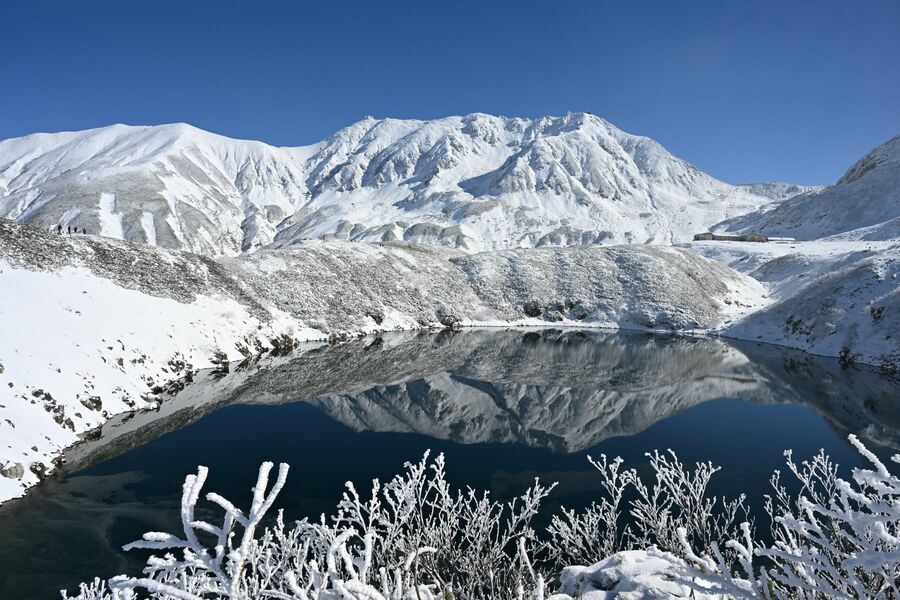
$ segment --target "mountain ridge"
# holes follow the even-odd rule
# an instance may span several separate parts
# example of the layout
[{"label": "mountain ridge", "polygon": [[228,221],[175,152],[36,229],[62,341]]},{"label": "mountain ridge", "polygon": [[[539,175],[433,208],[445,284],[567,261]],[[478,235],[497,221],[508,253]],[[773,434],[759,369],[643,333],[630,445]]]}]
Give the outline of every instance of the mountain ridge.
[{"label": "mountain ridge", "polygon": [[716,223],[782,200],[783,191],[764,196],[766,183],[750,189],[721,182],[673,155],[651,138],[626,133],[588,112],[530,119],[474,114],[431,120],[363,119],[312,145],[282,148],[252,140],[236,140],[183,123],[152,126],[114,125],[77,132],[41,133],[0,141],[0,216],[41,227],[70,226],[127,240],[212,255],[233,254],[270,244],[288,246],[308,238],[378,242],[400,240],[477,250],[609,242],[675,243]]}]

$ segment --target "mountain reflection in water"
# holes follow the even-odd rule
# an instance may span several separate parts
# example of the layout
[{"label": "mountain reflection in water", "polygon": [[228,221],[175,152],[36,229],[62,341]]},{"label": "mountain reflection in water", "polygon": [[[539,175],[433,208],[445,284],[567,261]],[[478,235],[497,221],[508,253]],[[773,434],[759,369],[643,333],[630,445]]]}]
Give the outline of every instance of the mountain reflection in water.
[{"label": "mountain reflection in water", "polygon": [[550,330],[525,332],[481,330],[454,334],[396,334],[311,349],[291,358],[245,365],[226,377],[191,386],[158,411],[116,418],[105,427],[100,438],[74,449],[67,457],[78,466],[91,463],[190,423],[214,410],[232,404],[278,404],[303,401],[357,431],[411,432],[461,443],[519,443],[560,452],[577,452],[612,437],[633,435],[666,418],[713,399],[729,398],[759,403],[799,403],[819,410],[842,437],[852,432],[882,445],[897,447],[900,440],[900,408],[897,383],[869,369],[842,369],[837,361],[768,345],[728,342],[717,339],[641,334]]}]

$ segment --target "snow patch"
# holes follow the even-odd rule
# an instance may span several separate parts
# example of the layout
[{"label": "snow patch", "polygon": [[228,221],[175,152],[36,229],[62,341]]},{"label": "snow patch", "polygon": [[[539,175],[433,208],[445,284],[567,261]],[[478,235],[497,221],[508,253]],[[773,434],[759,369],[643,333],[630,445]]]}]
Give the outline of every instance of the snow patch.
[{"label": "snow patch", "polygon": [[116,194],[105,192],[100,194],[99,205],[99,215],[101,231],[101,235],[119,239],[124,239],[122,220],[122,214],[115,212]]},{"label": "snow patch", "polygon": [[153,214],[148,212],[141,213],[141,221],[140,219],[141,226],[145,234],[147,242],[150,245],[157,246],[156,228],[155,219]]}]

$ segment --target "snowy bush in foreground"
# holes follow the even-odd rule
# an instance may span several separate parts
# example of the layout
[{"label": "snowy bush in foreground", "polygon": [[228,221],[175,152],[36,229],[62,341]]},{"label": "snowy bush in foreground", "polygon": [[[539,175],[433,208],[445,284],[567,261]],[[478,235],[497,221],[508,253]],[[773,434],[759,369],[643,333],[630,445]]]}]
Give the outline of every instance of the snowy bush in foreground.
[{"label": "snowy bush in foreground", "polygon": [[[772,533],[775,542],[766,548],[754,540],[748,527],[744,526],[741,537],[727,541],[725,547],[737,553],[741,571],[738,576],[724,564],[719,544],[711,544],[708,552],[701,555],[694,554],[687,540],[681,541],[689,562],[720,592],[736,598],[900,598],[900,480],[852,434],[849,439],[858,452],[872,464],[874,469],[854,469],[851,482],[838,477],[836,467],[822,451],[810,461],[795,463],[790,453],[786,452],[788,469],[803,487],[797,497],[791,496],[781,482],[778,472],[771,478],[775,494],[767,499],[766,508],[773,520]],[[894,455],[891,462],[900,463],[900,456]]]},{"label": "snowy bush in foreground", "polygon": [[216,598],[249,599],[264,598],[321,599],[355,598],[376,600],[513,597],[523,596],[525,587],[543,589],[543,580],[531,565],[527,550],[538,542],[530,523],[551,488],[537,482],[520,497],[508,503],[497,502],[473,490],[453,491],[446,480],[443,455],[430,462],[427,455],[417,464],[407,463],[405,473],[384,484],[375,479],[369,499],[363,499],[350,482],[334,517],[313,522],[304,520],[287,529],[279,512],[275,524],[256,536],[261,521],[285,482],[289,466],[281,464],[273,487],[266,493],[272,462],[261,465],[250,510],[246,515],[215,492],[205,496],[225,512],[220,526],[195,519],[195,508],[208,471],[203,467],[185,479],[181,507],[184,538],[154,531],[126,547],[178,551],[182,556],[150,557],[143,578],[120,577],[83,586],[77,599],[136,598],[135,590],[142,590],[155,598]]},{"label": "snowy bush in foreground", "polygon": [[[771,521],[773,543],[765,546],[755,539],[743,496],[731,501],[707,496],[707,486],[718,468],[706,462],[687,469],[674,454],[648,454],[655,481],[646,485],[633,469],[622,469],[622,459],[591,461],[602,475],[604,497],[583,512],[564,510],[554,517],[544,536],[538,536],[531,523],[552,487],[535,482],[519,499],[503,504],[473,490],[452,490],[446,480],[443,456],[406,465],[405,473],[384,484],[375,480],[369,497],[364,499],[350,482],[334,516],[285,526],[281,512],[269,528],[260,525],[284,484],[289,468],[283,463],[270,490],[271,462],[261,466],[250,509],[245,513],[214,492],[204,497],[224,512],[219,526],[195,518],[195,510],[207,475],[205,467],[186,478],[182,498],[183,537],[153,531],[128,547],[167,551],[149,559],[142,578],[121,577],[82,585],[77,600],[156,599],[420,600],[500,598],[563,600],[596,592],[624,593],[629,598],[897,598],[900,568],[900,480],[852,435],[851,442],[875,469],[855,469],[851,481],[843,480],[824,452],[798,465],[787,452],[787,469],[801,487],[795,496],[783,485],[778,471],[772,478],[773,494],[765,500]],[[546,584],[552,571],[560,593],[548,597]]]},{"label": "snowy bush in foreground", "polygon": [[[744,495],[732,501],[708,496],[707,489],[711,478],[720,469],[709,463],[697,463],[693,471],[686,468],[672,451],[665,455],[655,451],[647,455],[655,480],[651,486],[646,485],[633,469],[621,470],[622,458],[609,461],[605,455],[598,461],[588,458],[602,476],[602,490],[606,496],[582,512],[564,509],[554,517],[548,529],[549,539],[546,547],[553,564],[559,568],[574,564],[589,564],[618,551],[652,546],[684,557],[684,550],[678,529],[682,529],[692,548],[705,548],[714,542],[727,540],[738,533],[738,516],[749,517]],[[634,499],[623,501],[629,488],[633,488]],[[631,520],[626,524],[622,523],[626,511]],[[735,553],[727,553],[731,565]]]}]

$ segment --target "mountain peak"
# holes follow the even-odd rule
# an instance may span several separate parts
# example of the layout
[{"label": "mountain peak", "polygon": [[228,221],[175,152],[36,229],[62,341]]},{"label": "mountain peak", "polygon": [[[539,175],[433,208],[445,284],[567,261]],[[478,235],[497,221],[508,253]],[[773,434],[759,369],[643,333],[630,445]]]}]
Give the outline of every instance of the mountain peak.
[{"label": "mountain peak", "polygon": [[852,166],[841,178],[838,182],[846,184],[860,179],[867,174],[881,168],[900,166],[900,135],[893,137],[884,143],[872,150]]},{"label": "mountain peak", "polygon": [[826,238],[846,240],[881,240],[900,239],[900,150],[900,136],[896,136],[871,151],[853,165],[835,184],[821,188],[815,188],[787,199],[771,210],[752,212],[720,225],[734,231],[752,231],[775,236],[788,236],[803,240]]}]

